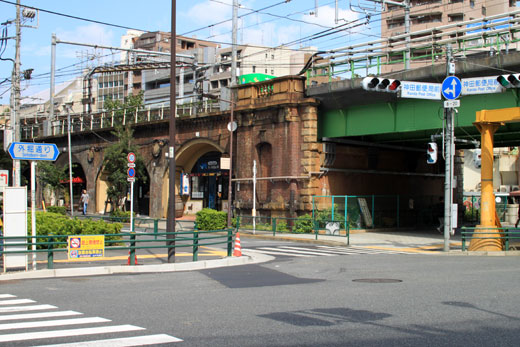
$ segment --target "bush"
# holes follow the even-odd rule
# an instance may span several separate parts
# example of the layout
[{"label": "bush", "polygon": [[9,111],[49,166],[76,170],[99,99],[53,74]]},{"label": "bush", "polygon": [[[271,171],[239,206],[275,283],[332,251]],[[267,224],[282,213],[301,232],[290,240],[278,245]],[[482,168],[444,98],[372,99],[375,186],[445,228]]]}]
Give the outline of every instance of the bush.
[{"label": "bush", "polygon": [[312,233],[313,231],[313,223],[312,216],[310,215],[305,215],[298,217],[294,225],[293,232],[298,233]]},{"label": "bush", "polygon": [[221,230],[227,228],[227,213],[223,211],[217,211],[209,208],[205,208],[196,213],[196,225],[199,230]]},{"label": "bush", "polygon": [[276,229],[276,231],[283,232],[288,232],[289,230],[287,223],[285,220],[277,220]]},{"label": "bush", "polygon": [[[130,221],[130,211],[122,211],[117,209],[111,212],[110,213],[110,219],[111,221],[115,221],[123,223],[129,223]],[[133,215],[135,219],[136,214],[135,211]]]},{"label": "bush", "polygon": [[[48,212],[46,213],[40,212],[36,212],[36,216],[37,236],[43,236],[54,235],[59,236],[52,241],[67,242],[67,236],[78,235],[96,235],[119,234],[122,228],[122,223],[110,223],[100,220],[70,218],[60,214]],[[28,217],[28,235],[32,235],[31,215],[29,212]],[[121,240],[121,236],[106,236],[104,240]],[[41,238],[43,239],[38,239],[38,242],[45,242],[48,240]],[[67,245],[53,246],[59,248],[63,248]],[[38,248],[48,248],[45,246],[38,246]]]},{"label": "bush", "polygon": [[51,213],[55,213],[63,215],[65,215],[67,214],[67,210],[66,206],[49,206],[48,208],[47,206],[47,211]]}]

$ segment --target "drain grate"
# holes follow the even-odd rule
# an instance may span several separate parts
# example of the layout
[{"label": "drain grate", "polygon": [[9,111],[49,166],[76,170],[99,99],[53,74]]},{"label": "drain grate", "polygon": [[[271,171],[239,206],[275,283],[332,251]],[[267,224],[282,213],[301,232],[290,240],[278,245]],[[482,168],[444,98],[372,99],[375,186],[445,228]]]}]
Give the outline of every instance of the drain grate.
[{"label": "drain grate", "polygon": [[398,283],[403,281],[398,279],[379,278],[368,278],[366,279],[356,279],[352,280],[353,282],[370,283]]}]

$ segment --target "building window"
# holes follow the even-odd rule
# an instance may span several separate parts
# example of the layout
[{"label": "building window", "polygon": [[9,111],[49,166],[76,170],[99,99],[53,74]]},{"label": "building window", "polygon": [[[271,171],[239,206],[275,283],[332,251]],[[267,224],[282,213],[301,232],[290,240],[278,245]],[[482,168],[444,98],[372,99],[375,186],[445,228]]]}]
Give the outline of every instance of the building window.
[{"label": "building window", "polygon": [[265,69],[265,74],[269,73],[268,72],[268,69]]},{"label": "building window", "polygon": [[482,6],[481,12],[483,16],[486,16],[487,11],[485,6]]},{"label": "building window", "polygon": [[252,72],[255,73],[256,71],[256,66],[253,66],[252,68]]},{"label": "building window", "polygon": [[474,0],[470,0],[470,7],[473,8],[475,7],[475,1]]},{"label": "building window", "polygon": [[99,84],[98,82],[98,87],[99,89],[103,88],[103,84],[101,81]]},{"label": "building window", "polygon": [[460,13],[458,14],[449,14],[448,17],[449,22],[459,22],[464,20],[464,14]]},{"label": "building window", "polygon": [[450,0],[450,3],[463,3],[464,0]]},{"label": "building window", "polygon": [[274,69],[271,70],[271,75],[274,75]]},{"label": "building window", "polygon": [[273,53],[271,56],[272,61],[273,60],[275,59],[275,55]]}]

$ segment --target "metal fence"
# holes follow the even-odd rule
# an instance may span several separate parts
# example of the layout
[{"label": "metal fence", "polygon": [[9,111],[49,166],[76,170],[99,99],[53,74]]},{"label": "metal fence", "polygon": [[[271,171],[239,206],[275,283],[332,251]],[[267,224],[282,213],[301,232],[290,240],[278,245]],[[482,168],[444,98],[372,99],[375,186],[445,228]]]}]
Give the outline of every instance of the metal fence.
[{"label": "metal fence", "polygon": [[[514,228],[501,228],[485,227],[487,228],[479,227],[463,227],[459,228],[461,236],[462,246],[462,251],[467,251],[467,242],[473,240],[483,239],[492,240],[499,240],[503,245],[504,251],[515,250],[520,249],[520,229]],[[489,230],[487,232],[481,230]]]}]

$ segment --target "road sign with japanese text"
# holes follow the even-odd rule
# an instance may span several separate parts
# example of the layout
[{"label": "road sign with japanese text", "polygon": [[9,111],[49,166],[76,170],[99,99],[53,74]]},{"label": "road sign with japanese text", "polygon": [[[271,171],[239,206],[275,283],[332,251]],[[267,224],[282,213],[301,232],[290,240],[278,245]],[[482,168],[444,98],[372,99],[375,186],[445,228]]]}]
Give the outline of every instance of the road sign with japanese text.
[{"label": "road sign with japanese text", "polygon": [[55,161],[59,154],[59,150],[55,144],[35,143],[13,142],[9,147],[9,152],[13,160],[38,160]]},{"label": "road sign with japanese text", "polygon": [[81,235],[79,236],[68,236],[67,246],[68,260],[84,260],[90,258],[104,257],[105,244],[104,235]]}]

